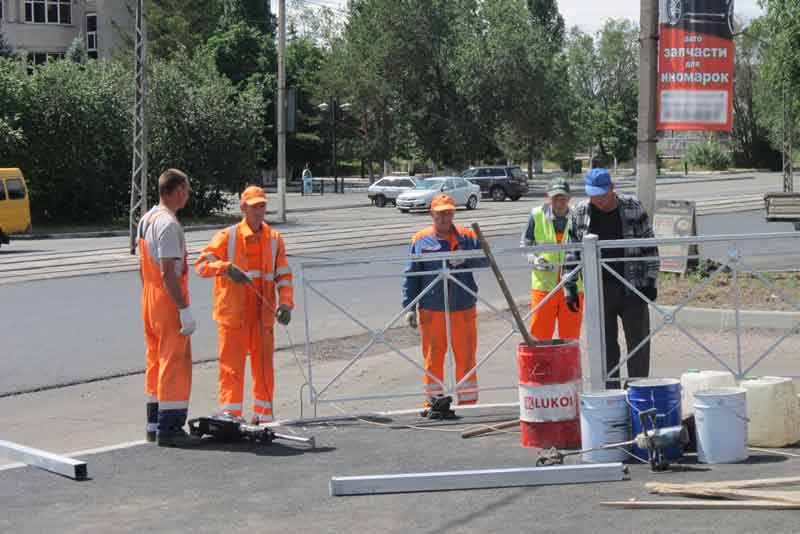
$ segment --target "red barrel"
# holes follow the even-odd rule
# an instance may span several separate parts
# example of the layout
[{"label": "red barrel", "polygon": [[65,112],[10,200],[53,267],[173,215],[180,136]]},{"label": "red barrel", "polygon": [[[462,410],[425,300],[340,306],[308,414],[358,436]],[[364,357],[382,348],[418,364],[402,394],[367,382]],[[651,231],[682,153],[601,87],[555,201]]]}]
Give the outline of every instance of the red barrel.
[{"label": "red barrel", "polygon": [[579,342],[572,340],[559,340],[538,341],[533,347],[520,342],[517,353],[519,384],[521,443],[523,447],[548,448],[575,448],[580,446],[579,394],[581,387],[581,371]]}]

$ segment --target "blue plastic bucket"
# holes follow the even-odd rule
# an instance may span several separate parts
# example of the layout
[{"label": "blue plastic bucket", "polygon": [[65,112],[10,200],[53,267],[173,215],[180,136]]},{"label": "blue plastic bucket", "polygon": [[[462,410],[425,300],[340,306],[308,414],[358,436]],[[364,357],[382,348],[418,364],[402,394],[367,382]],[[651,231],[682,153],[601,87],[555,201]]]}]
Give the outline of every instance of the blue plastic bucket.
[{"label": "blue plastic bucket", "polygon": [[[656,423],[659,428],[681,425],[681,386],[680,381],[673,379],[645,379],[632,382],[628,385],[628,391],[627,395],[631,418],[633,437],[643,432],[639,412],[653,408],[657,409]],[[682,457],[681,447],[677,446],[665,450],[665,459],[674,460]],[[647,450],[633,446],[631,452],[641,459],[647,459],[648,455]]]}]

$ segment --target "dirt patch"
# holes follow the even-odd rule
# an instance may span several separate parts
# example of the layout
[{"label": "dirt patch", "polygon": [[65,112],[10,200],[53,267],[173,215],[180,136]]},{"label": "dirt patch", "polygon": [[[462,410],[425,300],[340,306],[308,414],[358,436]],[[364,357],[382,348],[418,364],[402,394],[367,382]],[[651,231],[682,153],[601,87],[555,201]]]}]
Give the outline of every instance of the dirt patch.
[{"label": "dirt patch", "polygon": [[[795,303],[800,303],[800,273],[765,273],[761,275],[776,287],[771,287],[755,274],[739,273],[738,281],[741,309],[772,311],[797,311],[787,299]],[[701,308],[734,309],[736,305],[736,288],[733,282],[733,273],[725,272],[720,274],[691,300],[688,306]],[[677,305],[695,288],[705,282],[709,275],[704,272],[695,271],[684,277],[664,272],[660,275],[658,289],[658,304]]]}]

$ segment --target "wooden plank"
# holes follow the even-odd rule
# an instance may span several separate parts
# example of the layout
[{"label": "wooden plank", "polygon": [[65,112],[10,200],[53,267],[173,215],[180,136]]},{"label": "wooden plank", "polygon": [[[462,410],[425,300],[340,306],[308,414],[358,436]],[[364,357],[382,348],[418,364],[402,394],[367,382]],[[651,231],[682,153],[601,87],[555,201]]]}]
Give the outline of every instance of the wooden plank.
[{"label": "wooden plank", "polygon": [[763,500],[796,504],[800,504],[800,492],[796,491],[766,491],[739,489],[717,488],[703,488],[699,486],[692,488],[662,488],[658,493],[664,495],[680,495],[689,497],[712,498],[721,498],[737,500]]},{"label": "wooden plank", "polygon": [[681,509],[688,510],[799,510],[800,505],[766,501],[721,501],[699,500],[676,500],[638,501],[632,500],[630,501],[609,501],[601,502],[600,506],[625,509],[666,509],[677,510]]},{"label": "wooden plank", "polygon": [[623,463],[605,463],[600,464],[523,468],[516,468],[403,474],[337,477],[332,477],[329,486],[330,496],[361,495],[473,489],[566,484],[619,481],[625,478],[627,471]]},{"label": "wooden plank", "polygon": [[34,467],[59,474],[77,480],[85,480],[88,476],[87,464],[83,461],[74,459],[4,440],[0,440],[0,452],[3,453],[11,459],[25,464]]},{"label": "wooden plank", "polygon": [[749,489],[769,487],[778,487],[800,485],[800,477],[780,477],[775,478],[744,480],[738,480],[684,484],[675,484],[652,482],[646,483],[646,488],[652,492],[657,492],[662,488],[709,488],[732,489]]},{"label": "wooden plank", "polygon": [[505,429],[514,427],[519,425],[519,419],[514,419],[516,420],[490,424],[481,424],[479,427],[464,431],[461,435],[462,438],[470,438]]}]

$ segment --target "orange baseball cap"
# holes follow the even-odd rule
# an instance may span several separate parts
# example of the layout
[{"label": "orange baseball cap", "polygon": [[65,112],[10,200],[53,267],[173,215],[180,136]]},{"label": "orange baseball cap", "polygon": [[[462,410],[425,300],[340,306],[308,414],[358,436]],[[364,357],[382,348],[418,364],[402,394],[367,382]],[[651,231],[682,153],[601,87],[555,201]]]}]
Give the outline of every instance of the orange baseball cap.
[{"label": "orange baseball cap", "polygon": [[249,205],[253,205],[267,202],[267,195],[261,187],[257,186],[248,186],[244,191],[241,196],[240,205],[246,204]]},{"label": "orange baseball cap", "polygon": [[432,212],[451,211],[455,211],[456,209],[455,203],[453,199],[446,194],[441,193],[435,196],[432,200],[430,208]]}]

